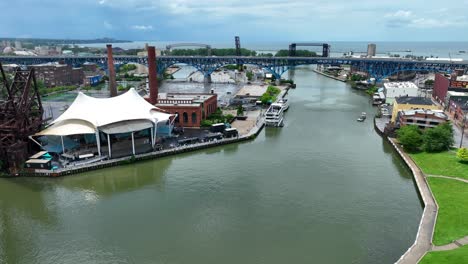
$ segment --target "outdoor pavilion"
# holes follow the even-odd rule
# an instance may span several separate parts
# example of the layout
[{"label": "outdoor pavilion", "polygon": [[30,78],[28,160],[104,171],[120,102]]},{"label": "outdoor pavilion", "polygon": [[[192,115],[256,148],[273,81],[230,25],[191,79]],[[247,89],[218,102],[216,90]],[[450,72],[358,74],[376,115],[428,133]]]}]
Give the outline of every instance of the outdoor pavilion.
[{"label": "outdoor pavilion", "polygon": [[160,109],[149,103],[143,98],[133,88],[123,94],[115,97],[107,98],[96,98],[88,96],[80,92],[72,104],[64,113],[51,123],[49,127],[30,137],[34,142],[39,143],[32,137],[51,136],[57,136],[61,138],[62,154],[65,153],[64,137],[74,135],[95,135],[98,155],[102,157],[101,148],[101,142],[100,137],[105,134],[107,137],[109,158],[112,158],[111,135],[127,133],[131,133],[132,145],[132,154],[136,155],[134,134],[140,131],[150,129],[151,145],[153,149],[155,145],[158,123],[171,126],[170,114],[163,113]]}]

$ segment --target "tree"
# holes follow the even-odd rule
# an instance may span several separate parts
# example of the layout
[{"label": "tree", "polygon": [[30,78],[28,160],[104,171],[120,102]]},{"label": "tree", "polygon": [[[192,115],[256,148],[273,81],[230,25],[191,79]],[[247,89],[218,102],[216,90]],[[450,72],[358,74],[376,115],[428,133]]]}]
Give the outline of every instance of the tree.
[{"label": "tree", "polygon": [[237,109],[237,116],[243,116],[244,112],[243,106],[241,105],[239,105]]},{"label": "tree", "polygon": [[463,162],[468,162],[468,149],[463,147],[464,148],[460,148],[457,152],[457,157]]},{"label": "tree", "polygon": [[426,130],[423,137],[423,149],[427,152],[438,152],[450,149],[454,142],[453,137],[453,129],[450,123],[446,121],[446,123],[438,125],[437,127]]},{"label": "tree", "polygon": [[252,80],[254,75],[253,74],[251,71],[248,71],[246,74],[247,77],[250,82]]},{"label": "tree", "polygon": [[408,125],[400,128],[397,132],[397,137],[399,141],[403,146],[404,150],[410,152],[414,152],[419,150],[423,142],[422,134],[418,127],[413,125]]}]

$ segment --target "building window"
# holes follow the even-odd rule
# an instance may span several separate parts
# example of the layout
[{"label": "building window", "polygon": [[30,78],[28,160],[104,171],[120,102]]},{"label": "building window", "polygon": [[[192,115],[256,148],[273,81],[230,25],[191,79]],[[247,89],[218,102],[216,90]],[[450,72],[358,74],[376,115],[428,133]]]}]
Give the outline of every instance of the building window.
[{"label": "building window", "polygon": [[178,112],[175,112],[175,117],[176,115],[175,119],[175,123],[177,123],[178,125],[179,121],[179,116]]},{"label": "building window", "polygon": [[184,123],[188,123],[189,122],[188,119],[188,115],[185,111],[183,114],[183,121]]},{"label": "building window", "polygon": [[192,114],[192,123],[195,124],[197,123],[197,115],[194,111]]},{"label": "building window", "polygon": [[426,124],[426,121],[424,120],[418,120],[417,123],[420,124]]}]

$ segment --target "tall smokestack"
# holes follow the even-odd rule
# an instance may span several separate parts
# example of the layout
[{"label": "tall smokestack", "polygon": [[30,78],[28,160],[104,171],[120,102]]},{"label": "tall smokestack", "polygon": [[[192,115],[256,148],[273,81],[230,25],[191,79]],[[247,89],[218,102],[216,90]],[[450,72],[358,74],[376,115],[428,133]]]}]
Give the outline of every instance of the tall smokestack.
[{"label": "tall smokestack", "polygon": [[108,62],[109,80],[109,84],[110,96],[113,97],[117,96],[117,91],[116,76],[114,63],[113,56],[112,47],[111,43],[106,45],[107,49]]},{"label": "tall smokestack", "polygon": [[153,46],[148,46],[148,68],[149,86],[150,94],[149,98],[149,102],[152,104],[156,104],[158,99],[158,92],[157,73],[156,56],[155,47]]}]

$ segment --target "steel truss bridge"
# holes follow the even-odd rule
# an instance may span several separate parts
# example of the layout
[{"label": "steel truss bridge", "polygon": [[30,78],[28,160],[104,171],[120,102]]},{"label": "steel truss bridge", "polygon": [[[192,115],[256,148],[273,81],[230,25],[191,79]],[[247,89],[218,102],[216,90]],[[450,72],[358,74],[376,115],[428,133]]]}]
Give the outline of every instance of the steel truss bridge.
[{"label": "steel truss bridge", "polygon": [[[217,69],[230,64],[255,65],[265,69],[270,72],[279,80],[282,74],[292,68],[302,65],[349,65],[359,71],[366,72],[378,81],[402,71],[418,71],[441,72],[450,73],[456,69],[462,69],[466,72],[468,68],[468,61],[457,62],[451,61],[422,61],[402,59],[355,58],[295,57],[253,57],[231,56],[222,57],[206,56],[157,56],[158,69],[158,73],[161,74],[169,67],[176,64],[184,64],[192,66],[202,73],[207,79]],[[53,62],[61,62],[78,67],[86,62],[95,63],[105,68],[107,67],[107,57],[103,56],[88,56],[84,57],[72,56],[0,56],[0,61],[4,64],[32,65]],[[121,64],[132,63],[147,65],[147,57],[137,56],[114,56],[114,61]]]}]

